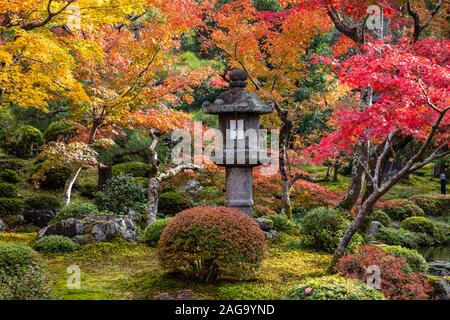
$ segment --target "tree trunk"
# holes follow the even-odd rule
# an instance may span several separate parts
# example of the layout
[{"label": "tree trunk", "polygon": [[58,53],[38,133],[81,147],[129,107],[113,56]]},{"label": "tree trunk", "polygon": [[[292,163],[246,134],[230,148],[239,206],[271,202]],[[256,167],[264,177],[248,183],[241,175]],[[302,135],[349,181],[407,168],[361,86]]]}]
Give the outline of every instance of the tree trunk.
[{"label": "tree trunk", "polygon": [[155,177],[149,179],[148,196],[147,217],[147,225],[149,225],[156,221],[157,214],[158,210],[158,199],[159,201],[158,189],[160,184],[159,180]]},{"label": "tree trunk", "polygon": [[292,221],[292,205],[290,197],[290,185],[289,181],[282,179],[282,210],[283,212],[290,221]]},{"label": "tree trunk", "polygon": [[345,232],[334,254],[331,266],[333,270],[335,265],[338,261],[345,253],[352,239],[356,232],[360,229],[363,224],[368,213],[373,209],[374,205],[381,195],[378,193],[374,193],[359,207],[358,212],[355,218]]},{"label": "tree trunk", "polygon": [[74,168],[73,167],[71,174],[67,180],[65,184],[64,190],[63,203],[64,205],[68,205],[70,203],[71,199],[71,194],[73,186],[80,172],[81,172],[82,166],[78,166]]},{"label": "tree trunk", "polygon": [[112,167],[110,166],[99,165],[98,168],[98,190],[101,191],[104,189],[106,183],[112,176]]},{"label": "tree trunk", "polygon": [[357,202],[362,189],[364,168],[360,163],[356,163],[353,167],[352,172],[352,177],[347,191],[344,197],[340,201],[337,206],[337,208],[347,210],[351,210]]}]

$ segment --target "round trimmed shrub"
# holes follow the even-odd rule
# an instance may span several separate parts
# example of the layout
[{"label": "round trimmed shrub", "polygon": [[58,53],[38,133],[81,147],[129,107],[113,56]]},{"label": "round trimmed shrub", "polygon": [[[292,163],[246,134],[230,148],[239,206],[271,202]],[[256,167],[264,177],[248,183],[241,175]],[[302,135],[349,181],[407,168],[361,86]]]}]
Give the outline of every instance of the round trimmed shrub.
[{"label": "round trimmed shrub", "polygon": [[23,300],[46,299],[51,297],[49,283],[44,271],[44,264],[35,251],[31,248],[22,244],[17,244],[9,243],[7,244],[0,244],[0,300],[6,299],[11,300]]},{"label": "round trimmed shrub", "polygon": [[423,217],[411,217],[404,220],[401,224],[402,228],[416,233],[422,236],[420,238],[431,238],[435,244],[439,244],[447,242],[448,238],[448,225],[442,225],[439,227],[433,220]]},{"label": "round trimmed shrub", "polygon": [[145,228],[143,237],[146,243],[153,247],[155,247],[158,243],[160,239],[162,233],[166,227],[170,222],[173,218],[165,218],[163,219],[159,219],[157,220],[153,223]]},{"label": "round trimmed shrub", "polygon": [[281,232],[281,231],[289,233],[298,233],[299,229],[299,227],[288,219],[287,218],[286,216],[279,214],[275,214],[277,215],[267,215],[263,217],[269,219],[273,222],[274,228],[276,231]]},{"label": "round trimmed shrub", "polygon": [[353,279],[347,279],[341,276],[335,275],[327,276],[317,278],[307,279],[304,284],[299,285],[288,292],[284,298],[286,300],[383,300],[385,299],[383,294],[377,290],[368,286],[359,280]]},{"label": "round trimmed shrub", "polygon": [[112,168],[112,172],[114,176],[125,175],[130,175],[134,177],[142,177],[149,178],[152,173],[152,166],[148,164],[141,162],[127,162],[129,163],[125,163],[114,165]]},{"label": "round trimmed shrub", "polygon": [[200,206],[183,211],[176,215],[162,233],[158,246],[158,254],[161,264],[166,268],[203,281],[215,281],[220,275],[237,277],[244,277],[260,265],[265,255],[266,247],[265,237],[258,224],[254,219],[236,209],[225,207]]},{"label": "round trimmed shrub", "polygon": [[421,208],[422,208],[426,215],[441,216],[450,215],[450,195],[416,195],[418,196],[411,197],[410,200],[417,204]]},{"label": "round trimmed shrub", "polygon": [[179,192],[171,191],[162,193],[159,197],[158,208],[158,212],[168,215],[173,215],[181,211],[192,207],[194,204],[192,199],[183,193]]},{"label": "round trimmed shrub", "polygon": [[17,197],[18,194],[17,189],[13,184],[7,183],[0,183],[0,198],[12,198]]},{"label": "round trimmed shrub", "polygon": [[18,174],[15,170],[9,169],[4,169],[0,171],[0,181],[4,181],[10,183],[16,183],[20,181],[20,178]]},{"label": "round trimmed shrub", "polygon": [[80,201],[73,201],[58,212],[54,219],[55,221],[59,221],[64,220],[70,218],[81,219],[85,217],[90,215],[94,215],[98,214],[98,208],[93,204],[88,202]]},{"label": "round trimmed shrub", "polygon": [[145,190],[141,185],[137,183],[131,175],[120,175],[111,178],[107,181],[102,191],[98,192],[96,195],[96,203],[100,210],[105,211],[109,211],[117,214],[122,213],[127,213],[129,208],[139,211],[145,210],[146,200]]},{"label": "round trimmed shrub", "polygon": [[[51,169],[45,172],[44,177],[40,184],[40,188],[47,190],[54,190],[63,189],[65,185],[66,181],[69,177],[71,173],[71,171],[70,167],[66,166],[62,166],[57,168]],[[35,167],[37,168],[41,165],[39,165]]]},{"label": "round trimmed shrub", "polygon": [[44,132],[43,137],[46,142],[57,141],[63,141],[68,142],[72,138],[78,135],[78,128],[76,123],[72,121],[68,120],[60,120],[62,121],[52,122]]},{"label": "round trimmed shrub", "polygon": [[380,229],[377,236],[377,240],[385,244],[392,245],[399,245],[411,248],[417,248],[423,244],[423,239],[417,234],[413,232],[400,228],[401,229],[391,228]]},{"label": "round trimmed shrub", "polygon": [[401,227],[406,230],[419,233],[425,233],[431,236],[435,235],[437,231],[436,228],[436,224],[431,220],[425,217],[410,217],[406,219],[401,223]]},{"label": "round trimmed shrub", "polygon": [[42,134],[40,130],[32,126],[26,125],[22,125],[6,133],[7,137],[6,136],[5,148],[12,152],[15,156],[20,157],[28,157],[31,153],[31,149],[34,144],[43,144],[43,138]]},{"label": "round trimmed shrub", "polygon": [[425,215],[424,211],[418,205],[411,201],[403,200],[398,202],[392,206],[385,206],[382,210],[388,214],[390,218],[396,221],[402,221],[408,217],[417,216],[423,216]]},{"label": "round trimmed shrub", "polygon": [[419,273],[407,273],[407,259],[397,257],[383,250],[380,246],[374,245],[365,245],[358,248],[357,252],[353,254],[348,253],[341,258],[336,265],[336,270],[343,276],[349,278],[354,278],[366,282],[371,275],[376,277],[376,273],[374,274],[367,271],[370,266],[375,266],[379,267],[380,287],[381,290],[387,298],[397,300],[406,300],[429,299],[429,295],[432,290],[431,285],[423,275]]},{"label": "round trimmed shrub", "polygon": [[71,239],[67,237],[58,235],[50,235],[52,236],[45,237],[40,239],[35,243],[34,248],[38,251],[49,253],[61,253],[72,252],[77,248],[77,244]]},{"label": "round trimmed shrub", "polygon": [[23,214],[24,212],[25,206],[23,200],[16,198],[0,198],[0,216],[19,215]]},{"label": "round trimmed shrub", "polygon": [[422,255],[416,250],[405,248],[401,246],[395,245],[397,246],[381,245],[382,249],[386,252],[396,257],[405,259],[407,263],[405,270],[406,272],[411,273],[417,272],[424,273],[428,272],[428,265],[426,261]]},{"label": "round trimmed shrub", "polygon": [[47,194],[34,194],[25,199],[25,205],[27,209],[40,210],[51,210],[55,212],[61,207],[61,202],[59,198],[55,196]]},{"label": "round trimmed shrub", "polygon": [[386,227],[390,227],[392,224],[392,220],[387,213],[381,210],[378,210],[374,212],[372,219],[372,221],[378,221],[384,225]]},{"label": "round trimmed shrub", "polygon": [[[333,208],[321,207],[309,211],[301,220],[300,223],[302,234],[301,243],[309,247],[327,252],[334,252],[338,245],[344,233],[350,222],[347,218],[347,213]],[[359,235],[355,235],[352,240],[349,247],[351,249],[362,242],[362,237]]]}]

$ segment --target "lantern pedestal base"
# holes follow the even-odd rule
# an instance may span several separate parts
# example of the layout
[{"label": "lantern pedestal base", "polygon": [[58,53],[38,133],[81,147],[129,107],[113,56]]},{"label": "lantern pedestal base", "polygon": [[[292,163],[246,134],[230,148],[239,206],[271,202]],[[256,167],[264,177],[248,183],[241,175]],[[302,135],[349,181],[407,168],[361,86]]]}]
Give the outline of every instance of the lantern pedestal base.
[{"label": "lantern pedestal base", "polygon": [[253,184],[252,167],[226,167],[226,205],[229,207],[234,207],[252,216],[253,214],[253,204],[254,206],[252,191]]}]

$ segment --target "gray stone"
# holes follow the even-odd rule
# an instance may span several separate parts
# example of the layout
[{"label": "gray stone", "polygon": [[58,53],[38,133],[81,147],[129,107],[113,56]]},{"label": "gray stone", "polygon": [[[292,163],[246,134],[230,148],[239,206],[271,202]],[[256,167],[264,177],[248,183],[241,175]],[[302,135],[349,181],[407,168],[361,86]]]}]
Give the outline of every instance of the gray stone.
[{"label": "gray stone", "polygon": [[440,276],[450,276],[450,262],[446,261],[435,261],[428,263],[429,267],[429,274]]},{"label": "gray stone", "polygon": [[450,281],[446,279],[442,279],[434,282],[434,286],[438,297],[440,300],[450,300]]},{"label": "gray stone", "polygon": [[203,187],[198,180],[192,179],[186,183],[186,184],[179,187],[178,190],[181,192],[183,192],[192,197],[194,197],[198,195],[203,189]]},{"label": "gray stone", "polygon": [[78,235],[72,238],[73,241],[80,245],[82,245],[95,242],[97,240],[90,234],[84,234],[82,235]]},{"label": "gray stone", "polygon": [[280,239],[280,237],[278,233],[274,230],[269,230],[271,231],[264,231],[264,236],[265,234],[266,240],[268,240],[274,242],[279,241]]},{"label": "gray stone", "polygon": [[2,222],[4,221],[0,219],[0,233],[4,233],[6,229],[6,226],[4,222]]},{"label": "gray stone", "polygon": [[381,222],[377,221],[372,221],[370,224],[369,229],[367,233],[369,236],[376,237],[378,234],[380,230],[385,229],[385,227]]},{"label": "gray stone", "polygon": [[39,227],[43,227],[47,226],[50,221],[55,217],[55,213],[51,210],[36,210],[32,209],[34,210],[28,210],[24,215],[24,221],[31,224],[35,225]]},{"label": "gray stone", "polygon": [[43,229],[39,232],[38,237],[40,238],[52,235],[61,235],[72,238],[83,233],[86,227],[86,223],[84,221],[72,218],[70,218],[58,222]]},{"label": "gray stone", "polygon": [[266,218],[260,217],[262,218],[257,218],[256,220],[258,223],[260,227],[263,231],[267,231],[268,232],[272,230],[273,230],[274,225],[273,221],[267,218]]},{"label": "gray stone", "polygon": [[85,243],[95,241],[101,242],[110,241],[116,238],[122,238],[131,241],[137,241],[138,239],[137,229],[133,221],[129,216],[113,215],[93,215],[80,220],[72,218],[60,221],[41,230],[39,234],[39,238],[51,235],[63,235],[71,238],[78,243]]}]

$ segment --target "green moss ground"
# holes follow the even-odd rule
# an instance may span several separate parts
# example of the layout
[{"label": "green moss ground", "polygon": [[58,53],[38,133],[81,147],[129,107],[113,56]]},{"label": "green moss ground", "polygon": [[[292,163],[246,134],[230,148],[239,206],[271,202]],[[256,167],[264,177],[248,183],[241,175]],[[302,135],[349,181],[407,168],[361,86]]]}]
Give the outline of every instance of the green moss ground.
[{"label": "green moss ground", "polygon": [[[297,249],[288,243],[299,240],[284,234],[284,240],[277,244],[270,245],[267,258],[252,280],[242,281],[223,281],[213,284],[207,284],[185,280],[175,276],[168,275],[160,267],[157,260],[156,250],[143,244],[135,244],[124,241],[108,243],[100,243],[82,246],[75,252],[63,254],[42,255],[47,262],[56,295],[64,299],[154,299],[163,294],[168,295],[185,290],[189,290],[192,297],[202,299],[279,299],[284,293],[307,277],[311,277],[324,275],[329,264],[331,255]],[[67,267],[74,264],[78,265],[82,269],[81,290],[71,290],[66,287],[67,273]],[[36,234],[6,234],[0,236],[0,242],[18,242],[31,244],[35,241]]]}]

